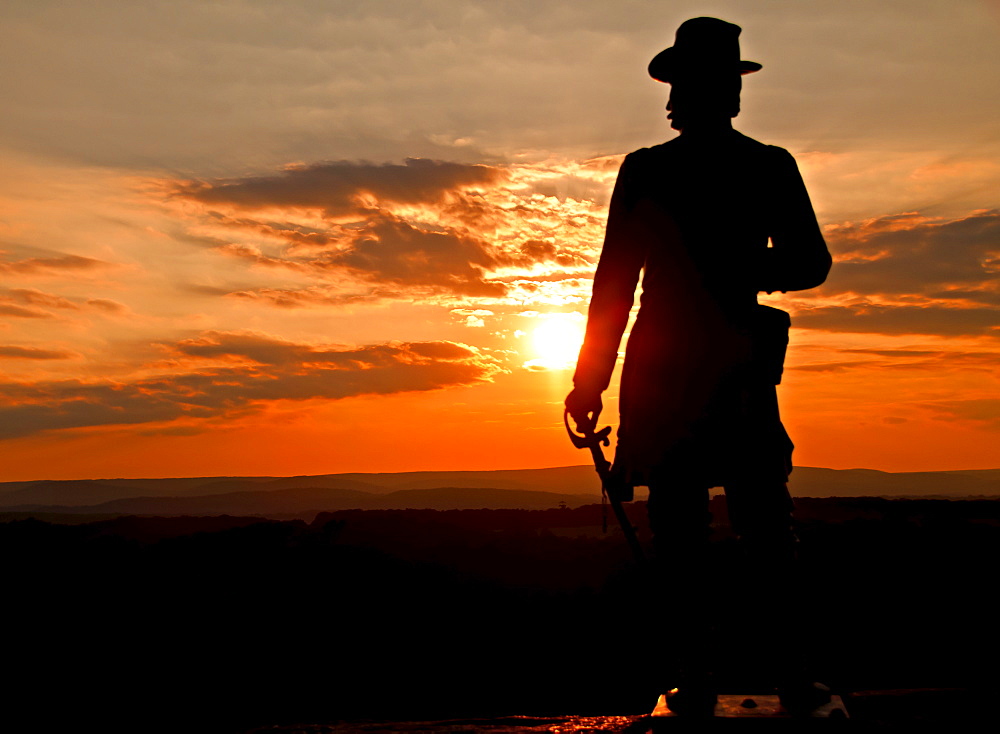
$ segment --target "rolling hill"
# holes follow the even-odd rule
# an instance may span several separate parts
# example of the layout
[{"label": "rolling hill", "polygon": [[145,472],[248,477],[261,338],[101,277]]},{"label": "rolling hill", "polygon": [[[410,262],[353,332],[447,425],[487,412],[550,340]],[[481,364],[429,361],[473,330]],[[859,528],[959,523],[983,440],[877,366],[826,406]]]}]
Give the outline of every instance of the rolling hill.
[{"label": "rolling hill", "polygon": [[[285,518],[343,509],[546,509],[564,504],[573,507],[600,501],[600,484],[591,466],[578,466],[541,469],[442,472],[356,473],[285,477],[226,477],[139,479],[49,480],[0,483],[0,511],[6,514],[151,515],[243,515]],[[1000,469],[932,472],[891,473],[864,469],[838,470],[799,466],[793,473],[789,488],[795,497],[941,497],[1000,496]]]}]

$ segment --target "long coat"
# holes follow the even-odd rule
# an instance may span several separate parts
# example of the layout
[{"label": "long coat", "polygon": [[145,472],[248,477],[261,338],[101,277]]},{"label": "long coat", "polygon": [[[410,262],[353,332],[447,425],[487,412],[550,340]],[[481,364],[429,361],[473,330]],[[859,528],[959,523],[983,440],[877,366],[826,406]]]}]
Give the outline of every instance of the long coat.
[{"label": "long coat", "polygon": [[[699,138],[687,133],[664,144],[632,152],[624,159],[612,197],[604,245],[594,280],[587,330],[574,378],[575,387],[600,392],[608,387],[642,270],[641,306],[627,344],[620,394],[620,424],[614,470],[629,484],[645,484],[651,470],[715,487],[742,477],[786,482],[792,446],[779,418],[775,389],[788,328],[785,313],[757,305],[756,293],[807,289],[823,283],[832,261],[794,159],[785,149],[762,144],[734,131]],[[768,354],[769,341],[780,355]]]}]

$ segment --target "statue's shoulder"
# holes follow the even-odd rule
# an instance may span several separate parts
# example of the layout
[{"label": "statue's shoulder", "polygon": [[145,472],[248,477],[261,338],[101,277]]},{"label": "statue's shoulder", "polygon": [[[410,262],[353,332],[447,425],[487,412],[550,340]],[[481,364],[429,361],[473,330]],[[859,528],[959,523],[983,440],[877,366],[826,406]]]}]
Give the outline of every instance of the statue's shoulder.
[{"label": "statue's shoulder", "polygon": [[679,138],[675,138],[660,144],[641,148],[626,155],[623,165],[634,171],[648,170],[650,168],[660,169],[672,159],[676,158],[681,149],[677,142]]},{"label": "statue's shoulder", "polygon": [[679,136],[659,144],[638,149],[627,155],[626,160],[638,162],[643,161],[653,162],[676,157],[699,156],[704,155],[707,150],[723,154],[735,150],[740,154],[774,158],[791,157],[790,153],[781,147],[760,142],[733,129],[728,136],[713,139],[708,143],[701,141],[690,142]]},{"label": "statue's shoulder", "polygon": [[797,174],[798,169],[794,156],[786,149],[776,145],[766,144],[737,132],[736,144],[742,151],[741,157],[745,164],[756,168],[767,174],[782,178]]},{"label": "statue's shoulder", "polygon": [[682,146],[680,142],[680,136],[679,136],[659,144],[647,147],[641,148],[631,153],[626,157],[634,157],[647,160],[674,154],[679,151]]},{"label": "statue's shoulder", "polygon": [[626,164],[634,165],[642,163],[649,160],[654,150],[661,146],[654,146],[652,147],[643,147],[628,153],[623,160],[623,165]]},{"label": "statue's shoulder", "polygon": [[736,131],[734,131],[734,143],[747,152],[756,155],[772,159],[783,159],[792,158],[791,154],[785,149],[779,146],[764,143]]}]

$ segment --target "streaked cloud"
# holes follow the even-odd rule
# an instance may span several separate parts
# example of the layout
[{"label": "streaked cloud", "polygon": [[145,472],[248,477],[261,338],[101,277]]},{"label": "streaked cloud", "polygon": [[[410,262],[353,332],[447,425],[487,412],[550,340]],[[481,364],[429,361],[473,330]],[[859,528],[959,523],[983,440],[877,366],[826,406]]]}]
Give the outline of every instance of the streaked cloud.
[{"label": "streaked cloud", "polygon": [[564,162],[503,167],[411,159],[400,165],[340,162],[298,167],[276,175],[201,182],[164,182],[160,187],[170,198],[195,203],[201,208],[180,208],[177,213],[188,222],[188,233],[218,252],[242,259],[256,268],[279,270],[316,281],[310,286],[294,288],[267,286],[230,291],[230,295],[286,308],[397,298],[531,299],[531,289],[507,284],[514,273],[523,281],[536,277],[565,280],[590,270],[607,203],[542,191],[578,188],[587,181],[595,199],[605,199],[613,177],[604,161]]},{"label": "streaked cloud", "polygon": [[52,314],[48,312],[33,308],[26,307],[9,303],[0,303],[0,315],[18,318],[52,318]]},{"label": "streaked cloud", "polygon": [[968,423],[972,423],[992,431],[1000,431],[1000,397],[994,398],[962,400],[938,401],[927,403],[921,406],[936,413],[941,420]]},{"label": "streaked cloud", "polygon": [[1,296],[11,301],[38,306],[62,309],[78,309],[79,305],[64,297],[47,293],[34,289],[12,289],[7,292],[6,296]]},{"label": "streaked cloud", "polygon": [[95,297],[69,298],[35,289],[15,288],[0,292],[0,312],[9,315],[40,318],[50,317],[54,314],[41,309],[69,311],[95,310],[109,314],[121,314],[129,311],[125,305],[112,299]]},{"label": "streaked cloud", "polygon": [[882,304],[865,299],[858,299],[845,305],[808,307],[799,307],[794,316],[794,326],[798,328],[850,332],[861,332],[883,334],[935,334],[951,336],[990,334],[997,334],[1000,327],[1000,309],[984,307],[949,307],[935,304],[915,305]]},{"label": "streaked cloud", "polygon": [[827,238],[836,260],[826,283],[812,291],[791,293],[779,300],[793,312],[796,328],[859,333],[947,335],[1000,335],[1000,210],[981,210],[953,219],[930,217],[913,212],[882,216],[855,223],[844,223],[827,228]]},{"label": "streaked cloud", "polygon": [[837,262],[821,292],[830,293],[848,292],[889,294],[918,294],[942,300],[975,301],[997,304],[1000,291],[1000,209],[971,213],[961,218],[943,221],[913,213],[879,217],[855,224],[847,224],[828,228],[827,234]]},{"label": "streaked cloud", "polygon": [[11,276],[19,276],[71,271],[88,271],[110,266],[109,264],[96,259],[75,255],[63,254],[50,257],[35,257],[16,260],[0,259],[0,274]]},{"label": "streaked cloud", "polygon": [[338,292],[333,289],[318,286],[301,289],[283,289],[266,287],[236,291],[227,291],[223,289],[215,289],[214,294],[260,302],[286,309],[314,306],[345,306],[378,300],[381,294],[378,290],[370,290],[364,293],[348,293]]},{"label": "streaked cloud", "polygon": [[181,183],[176,190],[175,195],[211,204],[229,204],[242,209],[301,208],[318,209],[331,218],[354,214],[371,207],[373,201],[401,204],[422,204],[440,202],[452,191],[463,187],[492,185],[503,177],[503,171],[484,165],[468,165],[451,162],[410,158],[402,164],[341,161],[290,167],[276,175],[212,181]]},{"label": "streaked cloud", "polygon": [[[112,381],[65,380],[40,382],[0,382],[0,438],[15,438],[45,431],[108,425],[127,425],[238,416],[257,411],[273,401],[336,400],[355,396],[433,390],[489,380],[500,369],[496,361],[473,347],[450,342],[421,342],[372,345],[354,348],[334,348],[292,342],[252,332],[209,332],[198,337],[164,345],[179,361],[163,374]],[[1,355],[41,358],[42,350],[7,348],[13,352]]]},{"label": "streaked cloud", "polygon": [[0,359],[56,360],[69,359],[79,356],[72,352],[64,350],[54,350],[41,348],[12,345],[0,345]]},{"label": "streaked cloud", "polygon": [[807,372],[840,372],[850,370],[897,371],[925,371],[943,374],[965,371],[981,372],[991,375],[995,373],[1000,353],[993,351],[960,351],[956,349],[880,349],[846,348],[848,349],[822,350],[824,357],[838,357],[834,360],[797,362],[786,365],[786,369]]}]

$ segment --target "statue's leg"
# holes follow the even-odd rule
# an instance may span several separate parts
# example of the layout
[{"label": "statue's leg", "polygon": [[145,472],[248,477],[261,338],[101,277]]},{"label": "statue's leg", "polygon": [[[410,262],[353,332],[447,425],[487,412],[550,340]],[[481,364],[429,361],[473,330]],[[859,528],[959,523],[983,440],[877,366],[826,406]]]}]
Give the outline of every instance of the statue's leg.
[{"label": "statue's leg", "polygon": [[803,645],[808,633],[808,609],[803,600],[803,586],[798,559],[798,540],[794,531],[792,512],[793,505],[784,482],[735,483],[725,486],[731,524],[743,547],[746,566],[744,576],[751,591],[741,606],[749,618],[745,620],[757,639],[758,660],[752,662],[766,684],[776,686],[783,692],[791,692],[789,700],[801,701],[805,709],[829,699],[829,691],[823,687],[816,687],[806,667]]},{"label": "statue's leg", "polygon": [[726,496],[731,526],[738,537],[749,560],[760,564],[761,571],[770,577],[790,580],[796,566],[798,540],[794,531],[793,512],[794,506],[784,482],[776,481],[758,482],[734,481],[726,484]]},{"label": "statue's leg", "polygon": [[710,514],[708,508],[708,488],[694,481],[672,480],[664,473],[660,481],[654,476],[650,481],[648,506],[649,522],[654,535],[656,587],[655,592],[656,623],[661,639],[663,684],[665,692],[676,687],[682,694],[674,704],[686,705],[692,713],[710,712],[716,696],[711,683],[712,661],[714,657],[711,613],[714,606],[709,598],[712,587],[709,557]]}]

